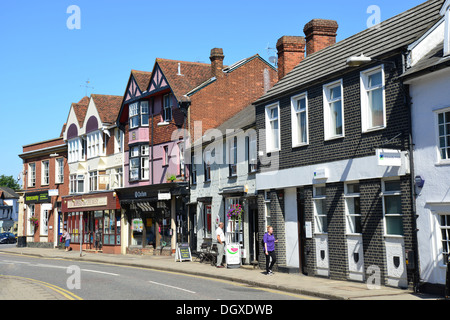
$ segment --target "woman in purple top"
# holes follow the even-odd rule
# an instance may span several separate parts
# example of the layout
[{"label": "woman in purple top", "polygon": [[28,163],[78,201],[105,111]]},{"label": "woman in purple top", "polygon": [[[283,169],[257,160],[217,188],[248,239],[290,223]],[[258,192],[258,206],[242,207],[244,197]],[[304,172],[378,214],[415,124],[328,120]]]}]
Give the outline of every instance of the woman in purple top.
[{"label": "woman in purple top", "polygon": [[268,232],[264,235],[263,239],[266,258],[266,271],[267,275],[273,275],[272,269],[276,261],[275,247],[275,243],[279,242],[278,241],[273,234],[273,229],[272,225],[267,227]]}]

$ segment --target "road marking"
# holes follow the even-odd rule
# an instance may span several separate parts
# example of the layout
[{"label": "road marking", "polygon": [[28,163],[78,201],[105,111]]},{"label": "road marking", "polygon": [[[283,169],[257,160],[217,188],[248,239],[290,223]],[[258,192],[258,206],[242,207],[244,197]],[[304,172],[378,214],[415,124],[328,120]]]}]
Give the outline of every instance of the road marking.
[{"label": "road marking", "polygon": [[67,269],[67,267],[61,266],[52,265],[44,264],[32,264],[29,266],[43,267],[52,268],[63,269]]},{"label": "road marking", "polygon": [[81,271],[90,272],[103,274],[115,276],[119,276],[119,274],[112,273],[100,271],[94,270],[85,269],[81,269]]},{"label": "road marking", "polygon": [[197,293],[186,289],[181,288],[169,285],[156,282],[150,281],[148,282],[156,285],[158,285],[163,286],[175,289],[183,291],[194,294],[195,294]]},{"label": "road marking", "polygon": [[23,279],[40,284],[54,291],[59,293],[65,297],[70,300],[83,300],[82,298],[78,296],[67,290],[52,284],[42,281],[34,279],[24,277],[8,275],[0,275],[2,277],[15,278],[19,279]]}]

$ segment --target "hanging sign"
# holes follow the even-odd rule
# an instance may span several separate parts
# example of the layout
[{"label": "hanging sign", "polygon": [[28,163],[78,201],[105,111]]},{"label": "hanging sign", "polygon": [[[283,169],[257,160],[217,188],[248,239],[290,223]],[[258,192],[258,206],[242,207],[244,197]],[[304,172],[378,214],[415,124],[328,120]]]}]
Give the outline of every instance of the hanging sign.
[{"label": "hanging sign", "polygon": [[192,257],[190,247],[188,243],[181,243],[177,245],[175,257],[175,262],[180,261],[178,262],[187,261],[191,261],[192,263]]}]

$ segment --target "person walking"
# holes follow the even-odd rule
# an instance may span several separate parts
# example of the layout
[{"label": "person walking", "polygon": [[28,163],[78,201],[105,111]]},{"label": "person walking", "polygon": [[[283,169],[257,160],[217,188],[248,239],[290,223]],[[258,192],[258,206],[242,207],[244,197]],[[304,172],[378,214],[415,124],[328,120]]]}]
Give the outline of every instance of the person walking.
[{"label": "person walking", "polygon": [[224,223],[222,222],[220,222],[218,228],[216,229],[217,243],[218,241],[217,245],[218,253],[216,265],[217,268],[224,268],[224,266],[222,266],[223,257],[224,255],[225,239],[225,235],[223,231]]},{"label": "person walking", "polygon": [[273,273],[272,269],[276,261],[275,247],[275,243],[279,242],[278,241],[273,234],[273,227],[268,225],[267,230],[267,234],[266,232],[263,238],[264,246],[264,247],[266,258],[266,274],[269,275],[273,275]]},{"label": "person walking", "polygon": [[71,238],[69,233],[68,233],[66,229],[65,228],[62,236],[63,240],[64,238],[65,244],[65,251],[69,251],[70,247],[70,242]]}]

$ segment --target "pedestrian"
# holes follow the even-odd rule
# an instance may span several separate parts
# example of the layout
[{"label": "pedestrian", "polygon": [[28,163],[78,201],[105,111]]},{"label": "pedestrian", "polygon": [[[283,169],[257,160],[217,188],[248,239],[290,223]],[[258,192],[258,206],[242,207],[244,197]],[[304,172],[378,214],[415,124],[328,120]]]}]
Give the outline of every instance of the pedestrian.
[{"label": "pedestrian", "polygon": [[217,258],[216,267],[219,268],[225,268],[222,264],[224,254],[225,244],[225,235],[223,231],[224,223],[220,221],[218,228],[216,229],[217,243],[218,254]]},{"label": "pedestrian", "polygon": [[264,246],[264,247],[266,258],[266,274],[269,275],[273,275],[273,273],[272,269],[276,261],[275,247],[275,243],[279,242],[278,241],[273,234],[273,227],[268,225],[267,230],[267,234],[266,232],[263,238]]},{"label": "pedestrian", "polygon": [[70,247],[70,242],[71,238],[69,233],[68,233],[66,229],[65,228],[62,236],[63,240],[64,238],[65,244],[65,251],[69,251]]}]

